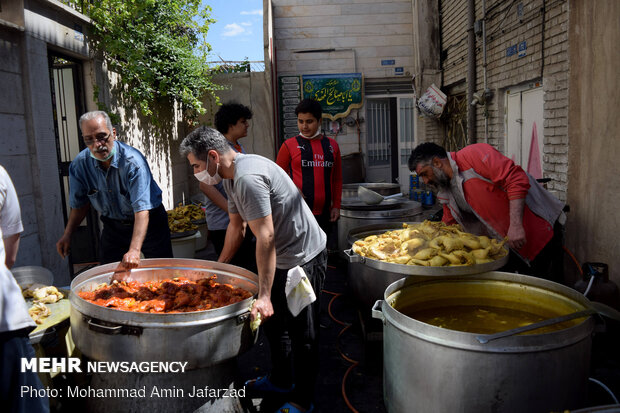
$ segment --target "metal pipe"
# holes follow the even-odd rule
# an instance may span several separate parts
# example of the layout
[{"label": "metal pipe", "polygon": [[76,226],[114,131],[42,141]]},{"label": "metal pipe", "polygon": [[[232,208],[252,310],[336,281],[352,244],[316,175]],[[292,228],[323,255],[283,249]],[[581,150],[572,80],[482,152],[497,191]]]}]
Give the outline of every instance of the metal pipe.
[{"label": "metal pipe", "polygon": [[468,20],[467,24],[468,30],[468,59],[467,82],[467,101],[468,105],[467,128],[467,139],[469,145],[475,143],[476,125],[476,105],[471,105],[476,86],[476,65],[475,42],[474,24],[475,20],[475,0],[468,0]]},{"label": "metal pipe", "polygon": [[482,0],[482,9],[483,13],[482,24],[483,50],[483,84],[484,89],[483,91],[485,99],[484,98],[485,105],[484,111],[485,125],[484,135],[485,137],[485,143],[488,143],[489,137],[488,138],[489,118],[488,113],[487,90],[487,59],[486,18],[486,0]]}]

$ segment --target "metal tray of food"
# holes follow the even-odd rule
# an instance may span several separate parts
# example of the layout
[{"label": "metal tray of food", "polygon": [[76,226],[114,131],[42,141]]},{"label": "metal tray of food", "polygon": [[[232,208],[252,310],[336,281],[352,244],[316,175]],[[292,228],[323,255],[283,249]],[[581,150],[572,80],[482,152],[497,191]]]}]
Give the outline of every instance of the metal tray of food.
[{"label": "metal tray of food", "polygon": [[[384,271],[406,275],[431,276],[452,276],[476,274],[491,271],[497,270],[505,266],[509,258],[509,252],[504,245],[505,255],[502,257],[490,262],[479,264],[455,266],[429,266],[400,264],[383,261],[368,257],[361,256],[350,249],[345,250],[344,253],[350,263],[358,263],[380,271]],[[403,228],[403,222],[390,222],[359,227],[350,231],[347,238],[348,244],[351,245],[356,241],[372,235],[377,235],[389,231],[399,230]],[[407,222],[407,224],[419,224],[419,222]]]},{"label": "metal tray of food", "polygon": [[477,274],[497,270],[504,266],[508,261],[508,250],[504,257],[487,263],[479,264],[456,266],[447,266],[437,267],[417,265],[398,264],[386,262],[362,256],[349,249],[344,251],[350,263],[359,263],[380,271],[385,271],[407,275],[432,276],[453,276]]}]

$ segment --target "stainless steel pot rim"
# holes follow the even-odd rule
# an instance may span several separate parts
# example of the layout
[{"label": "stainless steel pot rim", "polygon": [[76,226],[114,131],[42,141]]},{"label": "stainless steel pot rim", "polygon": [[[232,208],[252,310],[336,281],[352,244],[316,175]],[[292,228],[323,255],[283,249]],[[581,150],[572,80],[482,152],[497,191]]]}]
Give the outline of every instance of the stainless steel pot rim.
[{"label": "stainless steel pot rim", "polygon": [[350,250],[344,252],[349,258],[350,263],[359,262],[371,268],[383,271],[387,271],[407,275],[439,276],[442,277],[460,275],[470,275],[492,271],[502,267],[508,262],[509,254],[497,260],[491,262],[480,264],[476,264],[469,266],[433,267],[429,266],[411,265],[391,263],[381,261],[366,257],[362,257]]},{"label": "stainless steel pot rim", "polygon": [[341,209],[340,214],[341,216],[349,218],[381,218],[408,217],[422,213],[422,208],[421,204],[415,201],[405,201],[400,208],[381,210],[363,210]]},{"label": "stainless steel pot rim", "polygon": [[79,312],[86,317],[113,323],[117,324],[132,325],[139,325],[145,327],[172,328],[177,328],[185,326],[195,326],[216,323],[229,318],[239,316],[250,311],[250,306],[254,296],[243,301],[215,309],[200,311],[177,313],[144,313],[121,310],[101,306],[85,301],[72,292],[70,296],[70,300],[73,307]]},{"label": "stainless steel pot rim", "polygon": [[404,278],[393,283],[385,290],[384,298],[381,302],[381,310],[385,318],[392,326],[409,335],[447,347],[486,352],[505,353],[543,351],[569,346],[590,336],[594,327],[594,321],[592,316],[588,317],[582,322],[569,328],[547,333],[512,336],[503,338],[484,344],[480,343],[476,338],[479,334],[447,329],[431,325],[409,317],[401,313],[390,305],[394,295],[404,289],[412,287],[417,283],[430,283],[492,281],[503,281],[535,287],[566,297],[577,303],[585,309],[589,307],[589,300],[576,291],[568,287],[546,280],[525,275],[495,271],[464,277],[454,276],[435,280],[431,279],[427,280],[408,281]]},{"label": "stainless steel pot rim", "polygon": [[[118,267],[118,263],[112,263],[93,268],[77,276],[71,283],[71,293],[69,298],[73,307],[85,316],[97,319],[120,324],[165,327],[175,328],[185,324],[210,324],[248,312],[253,296],[244,300],[227,306],[208,310],[180,313],[143,313],[120,310],[112,308],[103,307],[87,301],[77,295],[77,291],[81,291],[84,287],[110,281],[113,272]],[[145,259],[141,261],[141,267],[132,271],[134,275],[147,275],[150,271],[173,270],[185,270],[192,271],[195,278],[199,278],[201,272],[215,273],[221,282],[229,283],[233,280],[239,280],[240,286],[245,287],[256,296],[258,289],[258,276],[250,271],[231,265],[202,260],[188,259]],[[161,274],[163,278],[169,278],[170,275]]]},{"label": "stainless steel pot rim", "polygon": [[343,184],[342,187],[344,189],[357,189],[359,186],[363,186],[369,188],[388,188],[393,189],[400,188],[400,185],[395,183],[377,183],[365,182],[361,182],[359,183],[355,183]]}]

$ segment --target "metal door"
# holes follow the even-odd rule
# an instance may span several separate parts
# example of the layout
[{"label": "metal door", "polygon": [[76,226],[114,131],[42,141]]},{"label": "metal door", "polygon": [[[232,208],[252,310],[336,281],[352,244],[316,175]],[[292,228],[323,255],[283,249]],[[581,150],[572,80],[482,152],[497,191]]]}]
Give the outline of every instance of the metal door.
[{"label": "metal door", "polygon": [[[85,146],[81,137],[78,122],[79,117],[84,111],[84,100],[81,85],[81,64],[64,57],[50,54],[50,72],[52,104],[54,119],[54,126],[56,137],[60,184],[61,182],[63,209],[66,225],[70,211],[69,202],[69,164]],[[85,219],[72,234],[70,259],[69,265],[72,276],[75,264],[97,262],[97,258],[99,230],[97,212],[92,209]]]},{"label": "metal door", "polygon": [[391,169],[391,151],[392,145],[391,138],[392,132],[390,118],[390,99],[367,99],[367,135],[366,139],[367,171],[366,176],[368,182],[392,182]]},{"label": "metal door", "polygon": [[[534,87],[520,90],[507,90],[506,95],[506,155],[531,173],[542,171],[542,161],[544,141],[543,129],[544,115],[543,107],[544,95],[542,87]],[[537,178],[542,178],[536,173],[532,173]],[[534,141],[536,146],[532,147]]]},{"label": "metal door", "polygon": [[367,105],[366,109],[367,117],[366,151],[367,161],[367,169],[366,173],[367,181],[372,182],[380,182],[397,183],[399,180],[399,143],[398,138],[399,132],[397,97],[391,98],[377,98],[367,99]]}]

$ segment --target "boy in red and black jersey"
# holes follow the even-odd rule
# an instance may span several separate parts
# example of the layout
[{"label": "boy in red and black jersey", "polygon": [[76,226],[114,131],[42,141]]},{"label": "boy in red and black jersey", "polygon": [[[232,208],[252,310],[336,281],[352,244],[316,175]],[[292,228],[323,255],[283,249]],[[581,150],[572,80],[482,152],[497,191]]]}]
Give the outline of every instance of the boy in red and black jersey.
[{"label": "boy in red and black jersey", "polygon": [[342,187],[342,170],[340,150],[336,140],[320,134],[320,123],[322,115],[322,108],[316,100],[310,99],[303,99],[294,110],[297,117],[300,134],[285,141],[279,151],[276,162],[281,167],[289,174],[302,193],[306,202],[312,211],[322,229],[329,235],[332,223],[336,221],[340,215],[339,210],[341,205]]}]

